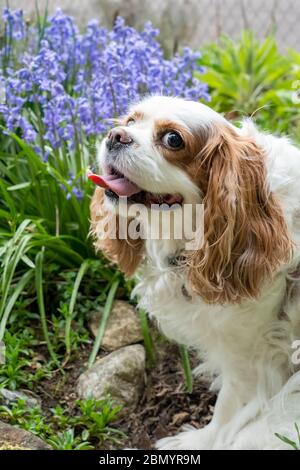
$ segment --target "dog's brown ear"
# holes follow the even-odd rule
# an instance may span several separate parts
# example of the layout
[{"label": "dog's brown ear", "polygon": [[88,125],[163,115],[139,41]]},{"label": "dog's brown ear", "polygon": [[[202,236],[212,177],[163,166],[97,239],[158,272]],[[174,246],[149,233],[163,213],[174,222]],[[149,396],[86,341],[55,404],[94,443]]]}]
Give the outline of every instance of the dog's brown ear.
[{"label": "dog's brown ear", "polygon": [[268,187],[264,152],[251,137],[242,137],[233,128],[217,128],[209,137],[201,153],[196,158],[194,174],[198,174],[198,184],[204,195],[204,244],[202,248],[193,252],[187,252],[188,276],[195,291],[208,303],[238,303],[245,299],[257,297],[264,282],[272,277],[279,267],[290,260],[292,249],[292,244],[281,206]]},{"label": "dog's brown ear", "polygon": [[[92,199],[90,207],[91,217],[91,233],[95,240],[94,245],[97,251],[101,250],[108,259],[117,264],[122,272],[127,276],[132,276],[143,258],[144,241],[140,239],[134,240],[129,238],[128,231],[127,232],[127,239],[122,239],[118,238],[119,230],[119,216],[113,213],[108,212],[103,203],[104,201],[104,190],[100,188],[96,188],[95,192]],[[115,229],[114,231],[116,236],[112,236],[112,232],[107,228],[110,223]],[[115,217],[115,221],[111,220]]]}]

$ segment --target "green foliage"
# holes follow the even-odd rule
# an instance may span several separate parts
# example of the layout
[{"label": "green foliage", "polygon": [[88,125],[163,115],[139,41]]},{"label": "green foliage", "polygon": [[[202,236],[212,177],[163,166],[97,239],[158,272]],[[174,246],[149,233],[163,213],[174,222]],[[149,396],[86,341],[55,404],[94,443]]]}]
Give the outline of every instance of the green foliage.
[{"label": "green foliage", "polygon": [[37,346],[38,342],[34,335],[33,329],[27,327],[23,330],[18,330],[18,334],[13,334],[7,330],[4,336],[4,341],[6,349],[6,359],[5,364],[0,365],[0,387],[7,388],[11,390],[15,390],[21,387],[31,388],[32,389],[36,383],[49,376],[50,371],[53,365],[50,361],[42,367],[35,370],[31,369],[33,362],[35,353],[33,348]]},{"label": "green foliage", "polygon": [[100,348],[101,344],[105,331],[106,326],[112,307],[113,303],[119,284],[119,276],[116,274],[116,278],[112,284],[109,292],[107,298],[104,308],[101,320],[97,334],[92,351],[90,356],[88,365],[91,367],[95,361]]},{"label": "green foliage", "polygon": [[181,345],[179,348],[181,357],[182,364],[184,375],[186,388],[188,392],[188,393],[192,393],[193,389],[193,379],[191,367],[189,357],[188,349],[184,346]]},{"label": "green foliage", "polygon": [[75,436],[75,432],[73,428],[60,432],[56,435],[52,435],[48,440],[48,442],[54,450],[92,450],[93,448],[89,441],[86,440],[87,438],[86,432],[83,432],[81,436]]},{"label": "green foliage", "polygon": [[23,399],[19,399],[10,406],[0,406],[0,417],[6,419],[12,424],[16,424],[21,428],[31,432],[35,434],[44,439],[51,433],[50,427],[46,424],[44,416],[42,414],[40,406],[29,407]]},{"label": "green foliage", "polygon": [[[88,313],[95,310],[106,301],[107,294],[116,273],[106,266],[102,260],[91,260],[84,264],[84,277],[82,271],[66,271],[60,272],[60,266],[55,264],[43,265],[43,272],[37,269],[35,274],[40,276],[36,285],[43,292],[42,307],[38,303],[34,287],[21,295],[16,301],[14,307],[6,319],[3,340],[6,347],[6,363],[0,366],[0,386],[14,390],[21,387],[32,388],[43,379],[50,376],[52,371],[56,369],[58,362],[64,366],[67,361],[75,359],[80,353],[82,346],[91,344],[92,340],[86,326],[86,318]],[[45,362],[34,359],[39,356],[45,342],[52,349],[53,360],[48,360],[46,355]],[[67,351],[66,336],[68,338],[69,354]],[[47,281],[42,284],[42,274]],[[79,278],[80,272],[81,282],[76,284]]]},{"label": "green foliage", "polygon": [[289,446],[294,450],[300,450],[300,431],[298,426],[297,423],[295,423],[296,435],[297,436],[295,441],[292,440],[287,437],[277,433],[275,433],[275,436],[281,440],[283,442]]},{"label": "green foliage", "polygon": [[[78,312],[77,308],[81,293],[81,286],[85,276],[92,278],[91,272],[96,272],[98,277],[92,280],[91,292],[97,282],[97,299],[103,304],[115,271],[102,261],[96,259],[94,250],[88,237],[89,227],[89,209],[90,197],[94,187],[85,180],[85,171],[88,164],[88,153],[78,160],[83,163],[81,168],[74,178],[70,178],[72,163],[66,155],[52,153],[46,163],[35,152],[16,135],[0,140],[0,319],[0,341],[2,340],[10,317],[20,296],[27,298],[35,296],[44,337],[51,357],[54,362],[57,358],[52,343],[53,336],[49,330],[49,315],[61,316],[64,321],[64,344],[67,356],[71,357],[72,347],[76,347],[76,336],[72,332],[72,323]],[[55,280],[58,271],[61,273],[71,269],[73,273],[73,282],[69,287],[67,300],[56,298],[56,303],[51,303],[50,313],[47,303],[48,299],[56,295],[57,291]],[[81,199],[73,191],[76,185],[77,192],[80,184]],[[57,265],[58,270],[52,268]],[[90,301],[95,299],[90,296]]]},{"label": "green foliage", "polygon": [[[58,310],[58,314],[56,315],[53,314],[50,321],[51,323],[50,340],[54,350],[61,358],[66,351],[65,333],[67,326],[66,317],[67,319],[67,304],[61,304],[61,306]],[[72,322],[70,331],[69,342],[71,349],[75,355],[83,344],[90,344],[91,342],[90,336],[85,326],[83,318],[78,319],[80,320]]]},{"label": "green foliage", "polygon": [[[300,55],[295,51],[290,51],[288,55],[282,55],[278,50],[275,39],[271,36],[260,42],[255,39],[253,32],[244,31],[239,41],[236,42],[225,36],[220,40],[220,44],[211,44],[204,48],[202,57],[200,61],[207,69],[204,79],[210,87],[212,99],[211,106],[218,111],[226,113],[233,118],[245,117],[254,115],[256,120],[262,127],[271,131],[290,133],[297,138],[299,127],[299,118],[300,104],[295,102],[295,88],[300,77]],[[297,88],[300,88],[300,81]]]},{"label": "green foliage", "polygon": [[119,438],[125,436],[122,432],[110,427],[109,424],[115,421],[121,409],[121,406],[114,406],[113,401],[108,398],[104,400],[96,400],[93,398],[88,398],[85,400],[77,400],[76,405],[80,413],[72,419],[73,426],[80,429],[85,428],[88,430],[90,438],[96,438],[101,441],[108,439],[118,444],[119,442]]},{"label": "green foliage", "polygon": [[37,253],[35,261],[36,266],[35,269],[35,287],[36,289],[38,306],[41,320],[41,324],[44,336],[48,349],[50,356],[55,363],[57,362],[57,358],[50,341],[48,329],[47,324],[46,314],[44,301],[43,282],[43,267],[44,249]]},{"label": "green foliage", "polygon": [[[64,160],[62,156],[53,153],[46,163],[35,152],[16,135],[12,135],[13,140],[6,137],[8,144],[1,140],[0,163],[0,171],[2,178],[0,190],[0,211],[1,217],[0,227],[1,231],[0,238],[4,241],[16,232],[18,226],[25,220],[29,220],[32,224],[31,231],[26,233],[32,236],[33,248],[37,249],[44,245],[48,246],[46,256],[59,262],[61,266],[73,267],[81,264],[84,259],[94,255],[92,247],[86,242],[89,228],[89,197],[93,189],[83,176],[89,163],[86,159],[79,173],[71,180],[72,163]],[[82,196],[80,200],[74,195],[73,191],[77,184],[81,184]]]},{"label": "green foliage", "polygon": [[150,366],[154,365],[156,361],[156,357],[155,350],[150,332],[147,314],[143,309],[139,309],[139,314],[141,329],[142,334],[147,355],[147,359]]},{"label": "green foliage", "polygon": [[275,88],[280,84],[289,71],[289,65],[286,59],[279,54],[275,40],[271,37],[267,38],[264,42],[260,43],[256,40],[252,32],[244,31],[239,42],[235,42],[227,37],[222,37],[220,46],[213,44],[204,49],[201,61],[207,68],[205,79],[211,88],[213,88],[212,103],[213,107],[217,110],[235,112],[242,114],[250,115],[258,109],[262,103],[262,98],[266,92]]},{"label": "green foliage", "polygon": [[30,331],[24,330],[20,336],[13,335],[8,331],[4,335],[6,350],[6,363],[0,366],[0,387],[6,387],[12,390],[16,390],[20,386],[28,385],[28,378],[27,369],[30,364],[30,357],[32,357],[32,351],[30,348],[33,342],[33,337]]},{"label": "green foliage", "polygon": [[51,416],[45,416],[41,410],[40,406],[28,407],[23,399],[15,402],[10,406],[0,406],[0,417],[5,419],[14,424],[37,435],[50,444],[55,450],[89,450],[101,446],[106,442],[112,442],[116,445],[120,444],[121,440],[126,435],[109,425],[116,420],[121,409],[121,406],[115,406],[114,402],[108,397],[106,399],[98,400],[91,398],[84,400],[77,400],[73,414],[68,413],[65,409],[58,405],[51,410]]}]

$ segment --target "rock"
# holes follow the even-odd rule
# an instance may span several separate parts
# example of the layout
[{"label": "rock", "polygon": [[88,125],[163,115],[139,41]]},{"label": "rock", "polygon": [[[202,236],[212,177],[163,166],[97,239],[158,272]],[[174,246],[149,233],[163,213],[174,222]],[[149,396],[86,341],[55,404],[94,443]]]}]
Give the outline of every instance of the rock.
[{"label": "rock", "polygon": [[5,404],[3,405],[8,405],[19,400],[20,399],[24,400],[27,406],[30,407],[40,406],[42,401],[38,398],[32,395],[29,391],[25,393],[26,392],[18,391],[12,391],[4,388],[0,388],[0,403]]},{"label": "rock", "polygon": [[19,450],[31,450],[29,449],[21,446],[15,445],[13,445],[6,443],[2,444],[0,444],[0,451],[7,450],[14,450],[12,451]]},{"label": "rock", "polygon": [[3,450],[51,450],[51,447],[43,441],[40,438],[29,432],[6,423],[0,421],[0,449]]},{"label": "rock", "polygon": [[92,396],[97,399],[103,399],[108,393],[115,400],[117,404],[133,407],[137,404],[144,385],[145,365],[145,348],[141,345],[127,346],[115,351],[104,357],[97,360],[93,366],[79,377],[77,385],[77,391],[80,398],[86,398]]},{"label": "rock", "polygon": [[[113,351],[127,345],[138,343],[143,340],[140,326],[140,322],[134,307],[127,302],[119,300],[114,302],[106,327],[106,330],[102,342],[101,347],[108,351]],[[93,335],[96,336],[98,331],[102,313],[102,311],[92,313],[89,323],[89,327]]]}]

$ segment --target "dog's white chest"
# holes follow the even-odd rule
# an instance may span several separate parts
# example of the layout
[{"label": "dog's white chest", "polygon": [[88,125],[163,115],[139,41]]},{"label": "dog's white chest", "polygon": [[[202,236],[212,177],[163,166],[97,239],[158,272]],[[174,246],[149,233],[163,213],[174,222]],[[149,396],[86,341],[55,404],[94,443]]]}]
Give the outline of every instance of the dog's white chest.
[{"label": "dog's white chest", "polygon": [[[183,269],[176,265],[165,263],[158,266],[149,261],[143,268],[139,276],[139,281],[133,292],[139,298],[139,307],[144,308],[152,318],[155,318],[160,328],[166,336],[178,342],[195,348],[199,348],[199,328],[206,315],[207,308],[200,298],[189,290],[187,286],[187,280]],[[194,330],[195,335],[191,334]]]}]

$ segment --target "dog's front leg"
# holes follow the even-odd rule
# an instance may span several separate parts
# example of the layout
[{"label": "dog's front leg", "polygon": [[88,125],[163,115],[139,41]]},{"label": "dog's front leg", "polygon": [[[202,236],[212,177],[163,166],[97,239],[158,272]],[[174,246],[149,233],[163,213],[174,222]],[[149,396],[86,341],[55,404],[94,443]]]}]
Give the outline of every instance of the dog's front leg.
[{"label": "dog's front leg", "polygon": [[191,426],[187,426],[183,427],[183,431],[175,436],[160,439],[156,444],[156,448],[163,450],[208,450],[214,448],[218,441],[218,447],[223,448],[222,439],[217,439],[224,427],[228,425],[233,418],[243,407],[248,401],[249,397],[249,390],[238,385],[236,381],[223,379],[223,384],[219,393],[215,407],[214,414],[211,422],[205,427],[201,429],[196,429]]}]

